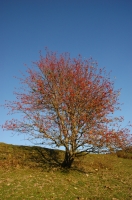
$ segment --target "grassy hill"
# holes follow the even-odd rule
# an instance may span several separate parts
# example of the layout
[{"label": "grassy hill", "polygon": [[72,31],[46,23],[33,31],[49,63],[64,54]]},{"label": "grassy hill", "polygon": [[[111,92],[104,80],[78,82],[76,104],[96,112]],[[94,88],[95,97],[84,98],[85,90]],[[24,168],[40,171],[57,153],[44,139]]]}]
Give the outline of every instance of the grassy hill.
[{"label": "grassy hill", "polygon": [[90,154],[86,156],[75,160],[73,167],[69,170],[64,170],[59,167],[60,162],[63,160],[64,152],[62,151],[49,149],[38,147],[19,146],[0,143],[0,200],[25,200],[29,199],[36,200],[62,199],[67,200],[108,200],[132,200],[132,159],[126,159],[120,158],[115,154],[108,154],[104,155],[94,154]]}]

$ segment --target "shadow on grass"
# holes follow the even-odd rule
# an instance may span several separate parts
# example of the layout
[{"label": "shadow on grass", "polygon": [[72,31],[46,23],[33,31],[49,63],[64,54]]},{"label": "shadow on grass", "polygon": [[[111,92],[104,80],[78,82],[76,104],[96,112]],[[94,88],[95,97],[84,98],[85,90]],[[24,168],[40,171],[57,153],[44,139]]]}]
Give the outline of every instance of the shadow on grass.
[{"label": "shadow on grass", "polygon": [[52,166],[57,165],[55,166],[60,166],[61,164],[61,162],[59,160],[59,152],[56,151],[52,149],[45,149],[45,152],[43,152],[40,148],[36,148],[37,151],[40,157],[39,156],[39,160],[40,162],[50,164]]},{"label": "shadow on grass", "polygon": [[84,170],[82,170],[76,167],[72,167],[70,168],[61,168],[61,173],[66,174],[71,172],[72,171],[76,171],[80,173],[84,174],[88,173]]},{"label": "shadow on grass", "polygon": [[60,156],[60,152],[56,150],[44,148],[37,147],[33,147],[32,150],[32,151],[30,155],[30,159],[32,163],[34,163],[36,167],[47,168],[52,168],[57,167],[57,168],[61,166]]},{"label": "shadow on grass", "polygon": [[63,173],[68,173],[71,171],[78,171],[82,173],[86,173],[86,172],[83,167],[83,164],[81,160],[75,161],[74,161],[72,166],[70,169],[66,168],[62,168],[61,165],[64,158],[65,152],[61,150],[56,150],[52,149],[44,148],[37,146],[29,147],[31,146],[20,146],[16,145],[0,144],[0,158],[1,164],[0,162],[0,167],[7,168],[24,168],[26,167],[35,169],[40,168],[43,170],[49,171],[50,170],[54,171],[58,170],[62,172]]},{"label": "shadow on grass", "polygon": [[[72,171],[77,171],[81,173],[86,173],[86,171],[82,169],[80,169],[76,164],[75,166],[73,161],[73,166],[70,168],[62,168],[61,165],[64,158],[64,153],[63,151],[51,149],[45,148],[44,149],[39,147],[33,147],[32,152],[33,150],[31,157],[32,162],[36,163],[38,167],[40,167],[47,170],[52,170],[54,171],[59,170],[63,173],[68,173]],[[33,153],[34,152],[36,153]]]}]

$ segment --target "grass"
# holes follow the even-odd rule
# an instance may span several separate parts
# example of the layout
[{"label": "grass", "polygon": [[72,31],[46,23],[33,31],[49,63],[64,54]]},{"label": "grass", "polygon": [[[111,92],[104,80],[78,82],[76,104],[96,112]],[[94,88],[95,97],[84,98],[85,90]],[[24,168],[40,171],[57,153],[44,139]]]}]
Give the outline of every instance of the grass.
[{"label": "grass", "polygon": [[59,164],[62,160],[64,155],[63,151],[54,150],[37,147],[16,146],[0,143],[0,200],[31,200],[29,199],[38,200],[60,199],[69,200],[128,200],[132,199],[132,160],[117,157],[117,155],[113,154],[102,155],[96,154],[90,154],[84,157],[80,157],[80,159],[76,159],[73,165],[73,167],[69,170],[60,169]]},{"label": "grass", "polygon": [[131,159],[132,159],[132,146],[125,149],[126,150],[121,150],[117,152],[117,156],[122,158]]}]

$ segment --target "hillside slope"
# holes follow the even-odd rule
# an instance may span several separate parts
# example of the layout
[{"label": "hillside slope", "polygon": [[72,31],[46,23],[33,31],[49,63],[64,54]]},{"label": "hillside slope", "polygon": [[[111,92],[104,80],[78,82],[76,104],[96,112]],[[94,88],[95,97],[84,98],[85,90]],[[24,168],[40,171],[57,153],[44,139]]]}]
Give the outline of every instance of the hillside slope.
[{"label": "hillside slope", "polygon": [[96,199],[111,200],[128,200],[132,199],[132,159],[127,159],[119,158],[115,155],[98,155],[90,154],[84,157],[80,157],[80,159],[76,159],[73,166],[71,170],[65,170],[60,168],[59,164],[62,160],[64,155],[64,151],[61,151],[37,147],[19,146],[0,143],[0,199],[3,200],[9,199],[14,200],[21,199],[19,200],[33,199],[37,200],[56,199],[62,199],[67,200],[71,199],[75,200],[79,199],[92,200]]}]

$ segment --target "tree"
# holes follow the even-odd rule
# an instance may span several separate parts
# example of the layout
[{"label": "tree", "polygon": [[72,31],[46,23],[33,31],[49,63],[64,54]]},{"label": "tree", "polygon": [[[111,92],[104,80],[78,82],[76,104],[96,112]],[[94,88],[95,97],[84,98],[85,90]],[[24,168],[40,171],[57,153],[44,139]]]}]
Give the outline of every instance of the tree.
[{"label": "tree", "polygon": [[17,119],[13,119],[5,122],[3,126],[4,129],[15,131],[21,133],[25,133],[29,135],[29,139],[37,140],[38,139],[41,144],[53,145],[57,147],[61,146],[65,147],[65,157],[61,167],[71,167],[75,157],[89,153],[90,148],[99,148],[103,147],[112,148],[122,148],[128,145],[129,142],[128,137],[129,129],[125,128],[120,129],[119,121],[120,122],[124,121],[122,117],[113,117],[113,112],[120,109],[120,104],[118,101],[120,90],[114,90],[114,82],[110,80],[109,74],[106,74],[105,69],[98,69],[97,64],[90,59],[84,61],[80,55],[76,58],[71,59],[69,53],[62,54],[58,57],[56,53],[51,52],[47,52],[44,58],[41,54],[38,62],[34,63],[37,68],[27,68],[28,76],[24,76],[24,78],[20,80],[22,85],[24,84],[23,92],[15,92],[16,97],[16,101],[6,103],[6,107],[10,108],[10,114],[17,112],[22,113],[22,121]]}]

